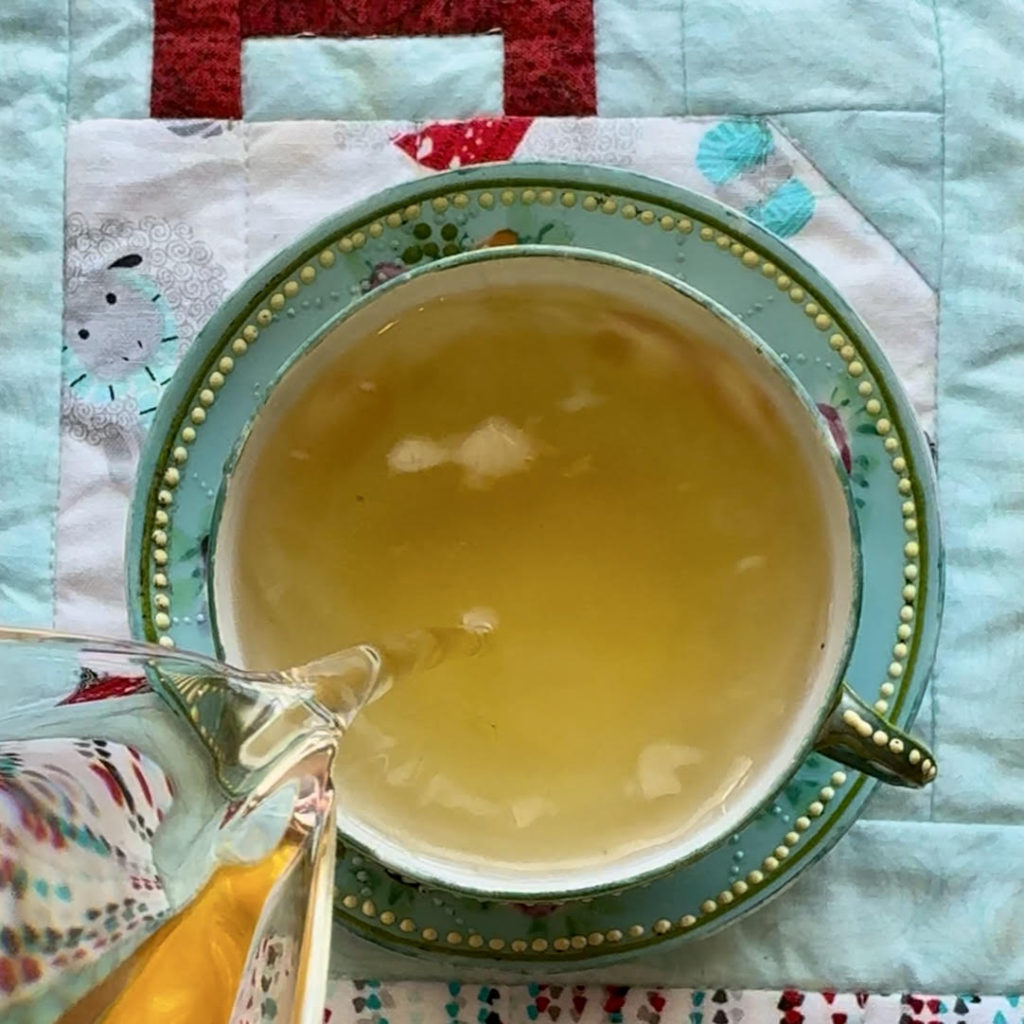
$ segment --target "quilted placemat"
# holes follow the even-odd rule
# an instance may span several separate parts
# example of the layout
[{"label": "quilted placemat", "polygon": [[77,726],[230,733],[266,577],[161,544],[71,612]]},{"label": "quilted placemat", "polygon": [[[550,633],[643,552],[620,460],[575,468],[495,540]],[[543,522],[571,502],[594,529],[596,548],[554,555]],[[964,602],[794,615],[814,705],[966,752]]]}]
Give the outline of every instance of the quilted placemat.
[{"label": "quilted placemat", "polygon": [[[707,940],[546,989],[498,986],[493,971],[471,972],[445,988],[340,981],[330,1008],[343,1019],[414,1020],[570,1019],[739,1021],[743,1015],[845,1019],[1019,1020],[1014,996],[989,1004],[955,996],[831,997],[814,990],[1017,992],[1024,973],[1024,927],[1017,909],[1024,800],[1024,717],[1016,714],[1024,538],[1021,283],[1024,279],[1024,219],[1017,198],[1024,148],[1019,56],[1024,50],[1024,14],[1013,0],[995,0],[982,11],[965,0],[799,0],[772,6],[740,0],[548,0],[532,5],[473,0],[347,2],[319,0],[11,0],[0,13],[0,357],[0,621],[124,633],[122,530],[139,447],[159,392],[206,317],[246,274],[322,216],[394,182],[485,159],[565,158],[628,166],[700,189],[746,211],[787,240],[837,284],[878,334],[936,445],[948,556],[947,615],[937,668],[919,726],[936,750],[943,770],[928,794],[883,793],[835,852],[771,907]],[[348,938],[337,949],[339,977],[435,977],[442,967],[391,957]],[[142,343],[151,357],[137,374],[112,378],[108,365],[120,345]],[[634,985],[627,993],[566,984]],[[655,985],[698,986],[653,995]]]}]

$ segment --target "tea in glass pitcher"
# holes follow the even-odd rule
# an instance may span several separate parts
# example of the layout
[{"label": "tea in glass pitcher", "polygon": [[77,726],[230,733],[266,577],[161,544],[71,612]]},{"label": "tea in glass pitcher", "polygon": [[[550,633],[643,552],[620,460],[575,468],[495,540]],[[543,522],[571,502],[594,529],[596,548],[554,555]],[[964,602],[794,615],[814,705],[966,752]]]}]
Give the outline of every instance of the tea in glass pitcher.
[{"label": "tea in glass pitcher", "polygon": [[329,943],[335,835],[331,766],[344,719],[317,703],[313,687],[240,673],[201,658],[144,645],[0,629],[0,882],[5,898],[0,930],[0,1016],[11,1022],[86,1024],[127,1020],[226,1022],[252,1018],[252,1007],[270,999],[284,1021],[320,1023]]}]

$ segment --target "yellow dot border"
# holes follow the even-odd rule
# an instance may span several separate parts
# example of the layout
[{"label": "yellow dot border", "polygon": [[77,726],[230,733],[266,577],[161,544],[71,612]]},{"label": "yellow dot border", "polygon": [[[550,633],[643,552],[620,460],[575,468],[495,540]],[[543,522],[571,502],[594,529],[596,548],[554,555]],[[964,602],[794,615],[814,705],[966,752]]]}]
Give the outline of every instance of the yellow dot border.
[{"label": "yellow dot border", "polygon": [[[908,538],[904,546],[904,580],[896,643],[875,707],[884,714],[908,659],[914,632],[917,581],[922,574],[915,493],[903,441],[878,394],[879,390],[853,340],[837,328],[826,302],[756,249],[719,228],[690,216],[653,210],[632,200],[570,188],[539,190],[527,187],[480,190],[475,201],[485,212],[503,206],[561,203],[566,209],[578,205],[586,212],[616,216],[662,232],[675,232],[714,244],[724,257],[737,259],[743,267],[775,281],[776,287],[803,311],[834,353],[845,363],[845,373],[858,381],[857,389],[893,471]],[[166,534],[173,514],[174,494],[189,452],[236,364],[265,331],[272,330],[278,313],[307,286],[337,265],[337,256],[359,252],[370,238],[377,239],[423,216],[424,204],[412,203],[394,209],[337,238],[253,302],[241,328],[214,359],[215,368],[202,381],[171,445],[170,461],[158,473],[157,507],[143,533],[150,538],[148,557],[158,569],[151,576],[150,602],[157,610],[152,619],[160,646],[174,648]],[[637,941],[652,933],[660,937],[685,932],[764,886],[780,869],[848,777],[837,770],[758,867],[682,915],[589,933],[561,935],[551,940],[523,936],[515,939],[487,938],[474,931],[449,930],[442,936],[434,926],[418,926],[414,920],[350,893],[336,893],[337,903],[385,927],[443,949],[465,945],[476,950],[571,954],[606,943],[620,944],[625,936]],[[467,209],[474,199],[460,191],[432,197],[428,205],[434,213]]]}]

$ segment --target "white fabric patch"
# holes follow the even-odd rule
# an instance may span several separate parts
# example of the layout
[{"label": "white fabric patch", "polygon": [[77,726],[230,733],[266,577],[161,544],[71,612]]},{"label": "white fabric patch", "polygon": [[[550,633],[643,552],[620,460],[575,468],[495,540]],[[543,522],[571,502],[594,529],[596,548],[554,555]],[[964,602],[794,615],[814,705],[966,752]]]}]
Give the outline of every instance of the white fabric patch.
[{"label": "white fabric patch", "polygon": [[58,628],[127,636],[123,558],[124,539],[139,450],[163,385],[204,322],[244,275],[246,209],[243,142],[240,126],[221,122],[127,121],[104,120],[71,124],[68,137],[65,267],[65,305],[59,498],[57,531],[55,624]]},{"label": "white fabric patch", "polygon": [[246,125],[249,216],[247,235],[249,267],[258,266],[322,219],[385,188],[425,173],[391,142],[392,138],[415,129],[411,122],[388,122],[284,121]]},{"label": "white fabric patch", "polygon": [[[62,628],[125,634],[123,542],[138,455],[150,410],[175,362],[215,307],[246,275],[323,218],[386,187],[429,173],[393,141],[421,127],[407,122],[338,122],[92,121],[70,126],[67,177],[68,238],[60,502],[58,521],[56,622]],[[740,207],[765,206],[782,183],[798,181],[812,211],[785,239],[794,249],[822,270],[872,328],[902,379],[927,429],[935,416],[937,296],[898,252],[770,122],[761,122],[771,153],[716,186],[699,166],[701,142],[719,119],[654,119],[551,119],[532,122],[512,158],[586,161],[626,167],[707,192]]]}]

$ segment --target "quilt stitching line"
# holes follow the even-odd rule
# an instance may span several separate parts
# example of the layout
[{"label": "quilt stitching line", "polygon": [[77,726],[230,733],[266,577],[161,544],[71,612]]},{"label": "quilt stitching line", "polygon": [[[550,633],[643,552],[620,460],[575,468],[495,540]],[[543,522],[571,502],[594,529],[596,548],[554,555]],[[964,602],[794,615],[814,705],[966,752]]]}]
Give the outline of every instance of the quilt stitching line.
[{"label": "quilt stitching line", "polygon": [[243,280],[248,277],[251,272],[251,212],[252,204],[250,176],[251,172],[250,161],[250,125],[242,122],[239,126],[241,135],[242,147],[243,195]]},{"label": "quilt stitching line", "polygon": [[[66,0],[65,73],[63,107],[65,122],[62,132],[63,160],[60,245],[61,253],[61,311],[59,331],[58,364],[57,379],[59,392],[63,386],[63,376],[61,366],[63,359],[64,327],[67,309],[67,294],[64,285],[64,271],[66,236],[64,228],[68,212],[68,116],[71,106],[73,0]],[[50,581],[50,626],[56,622],[58,602],[57,558],[59,523],[64,474],[60,462],[61,426],[61,399],[58,395],[56,430],[54,434],[57,450],[55,474],[54,504],[51,515],[47,559],[47,574]]]},{"label": "quilt stitching line", "polygon": [[[770,116],[782,114],[825,113],[835,112],[840,113],[899,113],[942,117],[943,110],[930,107],[910,106],[885,106],[833,105],[796,106],[790,105],[774,109],[759,108],[758,112],[753,112],[749,109],[721,111],[718,116],[742,117],[747,116]],[[702,113],[689,116],[713,116]]]},{"label": "quilt stitching line", "polygon": [[689,101],[687,67],[687,38],[686,15],[686,0],[680,0],[681,55],[682,79],[682,102],[684,117],[689,111]]},{"label": "quilt stitching line", "polygon": [[[936,439],[940,439],[941,411],[938,392],[940,379],[939,366],[941,355],[943,331],[943,291],[945,262],[946,218],[946,199],[945,194],[946,174],[947,90],[945,46],[937,0],[931,2],[939,58],[940,90],[942,105],[940,136],[940,194],[939,199],[940,215],[939,260],[937,275],[938,308],[937,313],[937,339],[935,357],[936,387],[935,420]],[[932,744],[937,747],[938,722],[937,685],[939,676],[938,663],[935,664],[928,685],[928,693],[932,719]],[[929,820],[934,822],[936,797],[934,785],[929,795]]]}]

